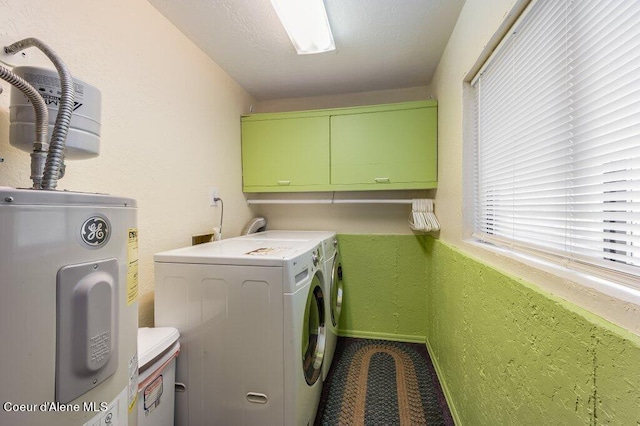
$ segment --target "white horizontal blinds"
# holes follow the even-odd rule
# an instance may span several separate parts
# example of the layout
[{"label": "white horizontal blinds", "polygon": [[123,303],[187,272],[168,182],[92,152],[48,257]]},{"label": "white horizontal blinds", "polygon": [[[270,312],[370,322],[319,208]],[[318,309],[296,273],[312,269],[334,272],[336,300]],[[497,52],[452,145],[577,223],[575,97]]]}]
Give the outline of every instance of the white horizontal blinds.
[{"label": "white horizontal blinds", "polygon": [[[477,185],[479,181],[479,166],[480,164],[478,160],[478,144],[474,143],[472,146],[473,162],[472,168],[473,176],[473,181],[476,186],[472,192],[473,200],[473,208],[474,228],[477,228],[477,221],[480,216],[479,210],[481,207],[479,200],[479,193]],[[473,100],[471,113],[472,125],[472,131],[474,135],[476,135],[476,143],[478,139],[477,135],[479,135],[479,113],[480,109],[479,102],[480,97],[479,95],[480,91],[478,87],[474,87],[472,91],[473,96]]]},{"label": "white horizontal blinds", "polygon": [[568,138],[569,127],[565,112],[567,108],[566,85],[566,7],[563,2],[549,1],[546,7],[535,8],[514,29],[510,38],[486,69],[480,79],[480,148],[479,199],[481,204],[480,229],[491,235],[553,250],[562,251],[565,245],[566,209],[566,148],[563,143]]},{"label": "white horizontal blinds", "polygon": [[597,265],[633,274],[640,274],[640,99],[640,2],[630,0],[604,1],[538,0],[532,4],[491,58],[474,84],[477,101],[476,231],[481,238],[508,245],[547,253],[578,262]]},{"label": "white horizontal blinds", "polygon": [[624,270],[631,265],[640,266],[640,4],[634,0],[576,1],[569,4],[571,20],[568,33],[569,81],[571,85],[569,94],[571,125],[571,165],[569,247],[572,256],[610,267],[612,262],[618,263],[613,267]]}]

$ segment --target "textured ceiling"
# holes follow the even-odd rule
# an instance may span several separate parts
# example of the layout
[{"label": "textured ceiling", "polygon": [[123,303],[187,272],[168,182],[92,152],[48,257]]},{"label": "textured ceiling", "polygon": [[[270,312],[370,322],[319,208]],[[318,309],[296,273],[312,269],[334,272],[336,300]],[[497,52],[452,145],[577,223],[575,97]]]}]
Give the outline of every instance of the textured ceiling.
[{"label": "textured ceiling", "polygon": [[429,84],[465,0],[324,0],[336,44],[336,51],[314,55],[297,55],[269,0],[148,0],[151,4],[206,53],[246,90],[259,100],[265,100],[412,87]]}]

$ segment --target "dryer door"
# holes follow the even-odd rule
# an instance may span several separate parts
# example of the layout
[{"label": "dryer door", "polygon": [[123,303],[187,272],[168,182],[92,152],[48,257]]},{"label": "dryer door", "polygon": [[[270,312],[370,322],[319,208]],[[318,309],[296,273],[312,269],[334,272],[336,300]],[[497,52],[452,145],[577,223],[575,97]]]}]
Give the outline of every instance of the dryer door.
[{"label": "dryer door", "polygon": [[330,310],[332,323],[334,327],[338,326],[340,314],[342,306],[343,294],[343,276],[341,260],[339,252],[336,252],[333,262],[331,279],[330,294]]},{"label": "dryer door", "polygon": [[307,384],[312,385],[317,381],[321,374],[322,363],[324,358],[326,336],[325,319],[325,299],[322,288],[322,283],[320,277],[316,274],[311,283],[307,299],[304,318],[302,345],[302,356],[304,373]]}]

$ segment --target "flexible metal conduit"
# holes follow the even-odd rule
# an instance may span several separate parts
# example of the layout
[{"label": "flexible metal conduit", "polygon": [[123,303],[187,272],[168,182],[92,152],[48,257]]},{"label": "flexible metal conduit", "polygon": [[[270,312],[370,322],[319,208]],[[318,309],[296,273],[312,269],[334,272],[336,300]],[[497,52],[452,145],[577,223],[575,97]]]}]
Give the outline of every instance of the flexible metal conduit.
[{"label": "flexible metal conduit", "polygon": [[44,170],[42,188],[52,190],[56,188],[58,179],[60,178],[64,160],[64,152],[66,139],[74,106],[75,94],[72,77],[68,69],[59,56],[43,42],[35,38],[27,38],[5,47],[5,53],[14,54],[29,47],[36,47],[42,51],[52,62],[56,68],[60,77],[61,89],[61,99],[49,149]]},{"label": "flexible metal conduit", "polygon": [[0,65],[0,78],[6,81],[23,92],[31,103],[34,109],[36,118],[35,133],[34,150],[32,154],[31,177],[34,189],[41,189],[45,160],[49,146],[47,141],[48,119],[48,109],[43,99],[35,88],[25,80],[18,76],[8,69]]}]

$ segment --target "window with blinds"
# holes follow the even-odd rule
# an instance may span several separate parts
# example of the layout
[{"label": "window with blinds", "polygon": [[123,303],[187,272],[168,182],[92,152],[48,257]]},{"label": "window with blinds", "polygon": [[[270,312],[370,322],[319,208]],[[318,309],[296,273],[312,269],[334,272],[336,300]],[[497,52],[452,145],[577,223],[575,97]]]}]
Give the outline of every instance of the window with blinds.
[{"label": "window with blinds", "polygon": [[475,98],[475,236],[479,239],[516,250],[532,252],[571,267],[586,268],[609,275],[619,275],[634,285],[640,276],[640,2],[633,0],[601,1],[534,0],[506,36],[472,82]]}]

